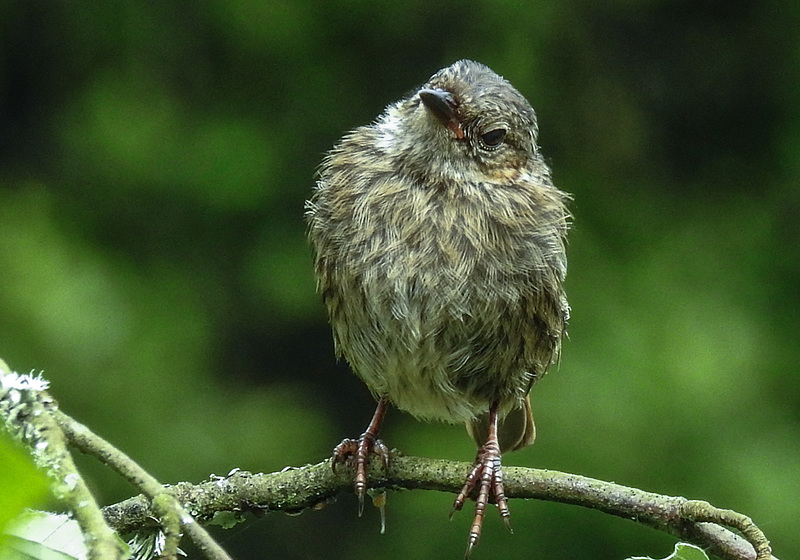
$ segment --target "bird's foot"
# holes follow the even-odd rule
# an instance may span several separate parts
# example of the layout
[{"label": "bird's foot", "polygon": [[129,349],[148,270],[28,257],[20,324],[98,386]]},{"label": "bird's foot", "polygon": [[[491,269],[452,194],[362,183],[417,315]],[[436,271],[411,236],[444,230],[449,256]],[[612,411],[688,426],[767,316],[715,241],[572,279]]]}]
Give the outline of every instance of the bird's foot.
[{"label": "bird's foot", "polygon": [[491,439],[478,450],[476,459],[461,491],[455,501],[450,516],[462,508],[468,497],[477,489],[475,516],[469,532],[468,545],[464,558],[468,558],[480,539],[482,526],[487,506],[491,497],[497,505],[498,510],[506,526],[510,530],[510,515],[504,491],[500,449],[496,439]]},{"label": "bird's foot", "polygon": [[332,466],[334,470],[339,463],[351,462],[355,467],[354,489],[359,501],[359,517],[363,512],[363,505],[367,487],[367,466],[371,452],[377,454],[381,460],[384,470],[388,470],[389,460],[389,448],[373,434],[368,431],[360,436],[358,440],[348,438],[344,440],[333,449]]},{"label": "bird's foot", "polygon": [[355,474],[354,489],[359,501],[359,517],[363,512],[364,496],[367,489],[367,466],[370,454],[374,452],[380,457],[385,471],[388,470],[390,453],[388,448],[377,436],[382,419],[388,406],[388,399],[381,398],[371,421],[365,432],[356,440],[347,438],[334,448],[331,466],[334,470],[338,464],[350,461],[355,465]]}]

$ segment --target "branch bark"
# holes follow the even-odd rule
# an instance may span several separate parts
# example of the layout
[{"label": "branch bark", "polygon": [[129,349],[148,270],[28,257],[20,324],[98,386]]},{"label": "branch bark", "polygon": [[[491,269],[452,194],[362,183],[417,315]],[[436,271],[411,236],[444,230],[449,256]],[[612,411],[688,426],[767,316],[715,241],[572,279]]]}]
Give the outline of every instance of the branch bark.
[{"label": "branch bark", "polygon": [[[272,474],[253,474],[239,470],[200,484],[181,483],[175,486],[163,486],[131,459],[81,424],[59,411],[55,402],[46,391],[47,383],[39,377],[17,375],[0,360],[0,420],[7,431],[30,447],[35,458],[57,482],[56,494],[65,501],[81,525],[92,558],[117,558],[126,554],[111,528],[122,534],[160,527],[166,536],[165,557],[176,557],[181,528],[189,534],[208,558],[225,559],[229,556],[195,521],[210,520],[219,512],[256,513],[279,510],[291,513],[323,507],[334,500],[339,493],[353,491],[353,468],[345,464],[335,472],[330,460],[299,468],[287,468]],[[736,512],[717,508],[706,502],[661,495],[577,475],[531,468],[503,467],[505,491],[507,498],[532,498],[578,505],[639,522],[705,548],[724,560],[775,560],[766,537],[750,518]],[[423,489],[459,493],[472,464],[403,456],[394,451],[385,473],[377,460],[370,464],[368,474],[371,488],[396,489]],[[140,489],[144,494],[104,508],[101,514],[72,461],[67,444],[96,457]]]},{"label": "branch bark", "polygon": [[[582,506],[636,521],[698,545],[724,560],[777,560],[771,553],[767,539],[748,517],[731,511],[718,509],[705,502],[657,494],[577,475],[548,470],[503,466],[506,497],[547,500]],[[317,464],[266,474],[256,474],[240,471],[199,484],[182,483],[168,488],[197,520],[208,520],[218,511],[262,513],[268,511],[298,512],[307,509],[318,509],[334,501],[338,494],[352,491],[353,471],[346,467],[332,469],[330,459]],[[394,452],[387,473],[377,465],[369,466],[370,487],[392,489],[422,489],[458,493],[471,466],[469,463],[402,456]],[[122,533],[143,528],[153,523],[148,498],[138,496],[103,509],[109,524]],[[741,532],[745,538],[733,532],[731,528]]]}]

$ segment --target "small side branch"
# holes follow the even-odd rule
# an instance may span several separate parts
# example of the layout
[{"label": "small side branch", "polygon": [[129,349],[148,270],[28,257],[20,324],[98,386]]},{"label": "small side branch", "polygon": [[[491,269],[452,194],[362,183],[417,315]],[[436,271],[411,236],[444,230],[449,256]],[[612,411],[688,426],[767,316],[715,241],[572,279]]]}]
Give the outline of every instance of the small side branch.
[{"label": "small side branch", "polygon": [[129,555],[125,544],[107,524],[98,505],[77,468],[68,449],[68,438],[53,417],[57,405],[47,392],[47,382],[38,376],[17,374],[8,370],[7,366],[0,359],[0,421],[7,432],[28,446],[36,463],[44,470],[53,482],[51,486],[54,496],[63,501],[76,520],[84,537],[89,560],[122,560]]},{"label": "small side branch", "polygon": [[27,445],[37,463],[53,480],[53,494],[64,503],[79,525],[90,560],[122,560],[130,556],[129,549],[108,523],[74,463],[69,447],[76,448],[99,459],[122,476],[147,496],[151,520],[157,519],[165,538],[158,555],[166,560],[177,560],[179,551],[178,546],[183,531],[190,536],[209,560],[231,560],[229,556],[192,517],[175,497],[165,487],[125,454],[58,409],[57,403],[47,392],[47,382],[39,376],[21,375],[11,371],[0,359],[0,421],[5,430],[16,439]]},{"label": "small side branch", "polygon": [[160,520],[166,539],[161,558],[178,559],[178,545],[183,529],[209,560],[231,560],[229,555],[219,546],[202,526],[195,522],[193,518],[173,495],[165,491],[165,487],[128,456],[58,409],[52,411],[52,415],[71,445],[83,452],[94,456],[125,478],[133,485],[144,493],[152,502],[152,517]]}]

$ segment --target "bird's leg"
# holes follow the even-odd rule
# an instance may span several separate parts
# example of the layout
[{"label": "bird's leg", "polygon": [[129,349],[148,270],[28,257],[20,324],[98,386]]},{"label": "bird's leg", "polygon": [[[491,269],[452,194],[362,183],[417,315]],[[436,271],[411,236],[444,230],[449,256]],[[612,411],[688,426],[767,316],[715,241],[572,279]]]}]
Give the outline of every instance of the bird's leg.
[{"label": "bird's leg", "polygon": [[470,529],[467,549],[464,557],[469,558],[472,550],[479,541],[484,517],[489,500],[492,495],[506,527],[510,530],[510,515],[504,491],[500,448],[498,438],[498,413],[499,403],[495,403],[490,407],[488,436],[485,443],[479,448],[475,461],[462,489],[454,503],[451,515],[462,508],[468,496],[477,488],[478,490],[476,500],[475,517]]},{"label": "bird's leg", "polygon": [[356,470],[354,488],[359,500],[359,517],[363,512],[364,497],[367,487],[367,474],[366,469],[370,453],[373,452],[380,456],[384,470],[388,470],[389,458],[389,449],[382,441],[377,438],[381,422],[388,406],[387,398],[380,398],[376,410],[365,432],[356,440],[347,438],[335,447],[333,452],[332,465],[334,469],[338,463],[344,462],[351,458],[354,460]]}]

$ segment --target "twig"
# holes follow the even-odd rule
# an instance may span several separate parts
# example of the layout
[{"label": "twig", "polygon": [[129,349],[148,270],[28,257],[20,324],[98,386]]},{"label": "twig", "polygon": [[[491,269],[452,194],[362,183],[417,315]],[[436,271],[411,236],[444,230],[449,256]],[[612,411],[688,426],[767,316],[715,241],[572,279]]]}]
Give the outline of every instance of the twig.
[{"label": "twig", "polygon": [[231,560],[230,557],[208,533],[186,510],[175,496],[165,491],[165,487],[128,456],[61,411],[55,410],[52,415],[71,444],[83,452],[94,456],[117,472],[145,494],[153,503],[151,515],[161,521],[166,538],[165,548],[161,556],[168,559],[176,559],[181,527],[209,560]]},{"label": "twig", "polygon": [[88,557],[92,560],[123,560],[128,557],[125,544],[106,522],[99,507],[78,470],[67,447],[67,438],[51,414],[56,410],[55,402],[46,391],[47,381],[31,375],[19,375],[8,370],[4,363],[0,363],[0,416],[6,429],[16,438],[28,445],[37,463],[53,481],[52,487],[54,495],[65,503],[77,521],[83,535]]}]

